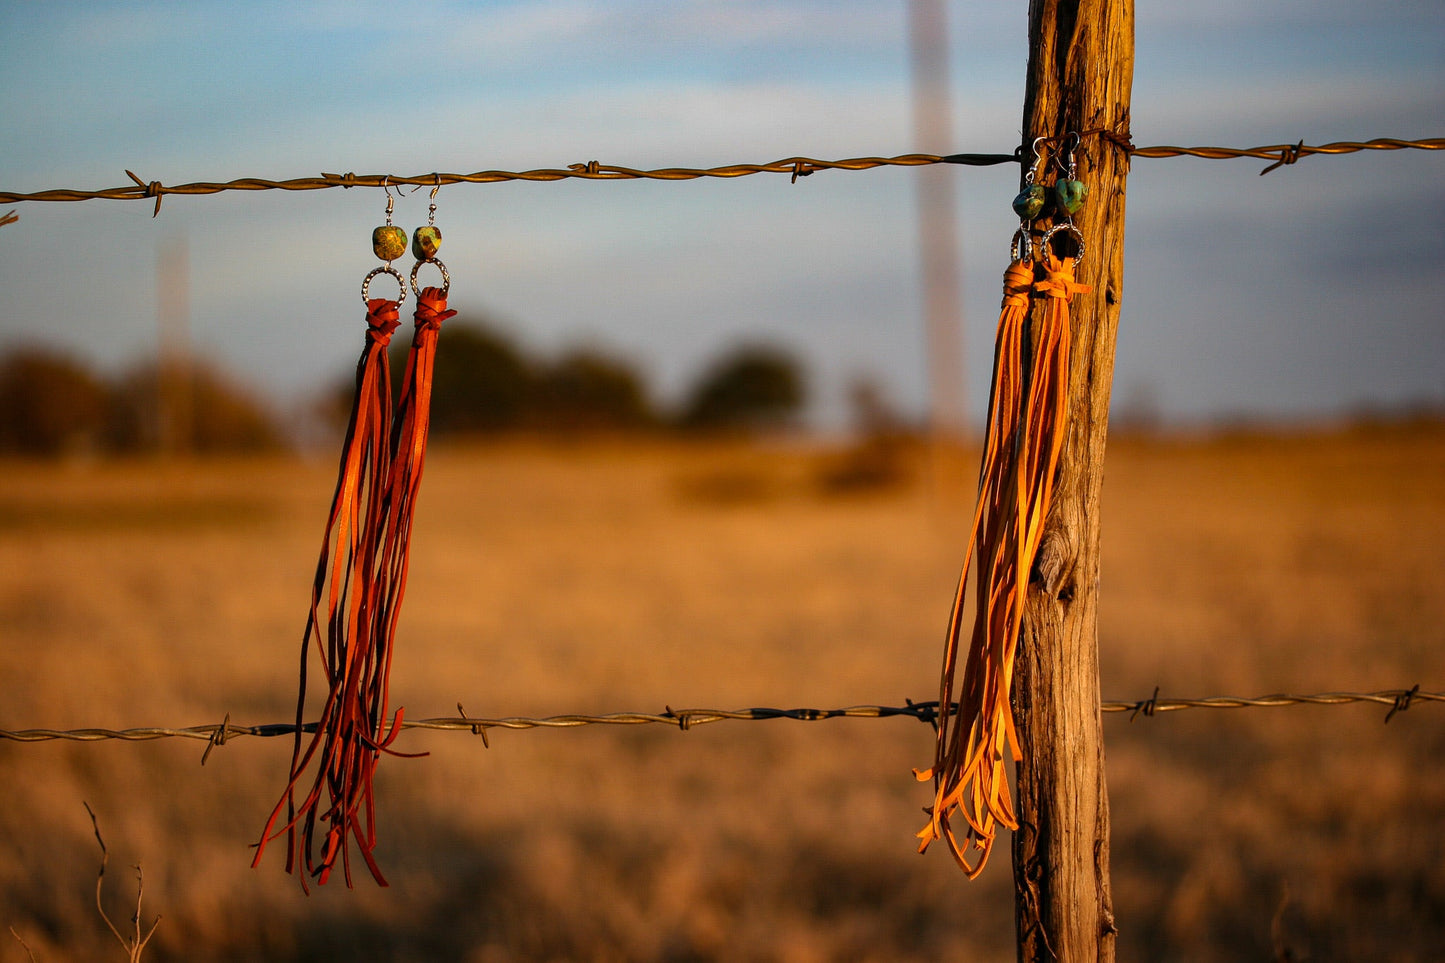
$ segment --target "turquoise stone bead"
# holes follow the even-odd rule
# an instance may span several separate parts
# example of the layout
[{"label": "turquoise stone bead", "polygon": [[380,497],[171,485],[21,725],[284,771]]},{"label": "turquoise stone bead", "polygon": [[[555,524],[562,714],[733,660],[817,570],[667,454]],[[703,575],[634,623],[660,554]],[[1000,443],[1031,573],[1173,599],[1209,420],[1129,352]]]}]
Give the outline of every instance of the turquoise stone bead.
[{"label": "turquoise stone bead", "polygon": [[1055,197],[1057,206],[1071,215],[1075,213],[1081,208],[1088,193],[1088,186],[1079,180],[1061,179],[1055,184]]},{"label": "turquoise stone bead", "polygon": [[1046,204],[1047,196],[1045,186],[1038,184],[1031,184],[1016,196],[1012,203],[1013,210],[1021,221],[1031,221],[1038,217]]},{"label": "turquoise stone bead", "polygon": [[440,229],[434,226],[422,226],[415,230],[412,241],[412,251],[415,258],[420,261],[429,261],[435,258],[441,244],[442,236]]},{"label": "turquoise stone bead", "polygon": [[402,228],[390,225],[374,228],[372,239],[374,253],[380,259],[389,262],[405,254],[407,244],[406,232]]}]

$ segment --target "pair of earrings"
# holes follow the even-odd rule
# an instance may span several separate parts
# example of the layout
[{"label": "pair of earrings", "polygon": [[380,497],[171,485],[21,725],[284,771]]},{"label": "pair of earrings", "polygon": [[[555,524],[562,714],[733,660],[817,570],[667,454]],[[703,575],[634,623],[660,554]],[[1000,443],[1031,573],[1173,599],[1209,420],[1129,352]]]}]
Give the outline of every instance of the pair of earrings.
[{"label": "pair of earrings", "polygon": [[1088,193],[1088,185],[1076,179],[1074,151],[1079,143],[1079,135],[1071,131],[1066,137],[1067,145],[1062,162],[1055,158],[1061,172],[1051,190],[1036,181],[1043,163],[1038,145],[1044,138],[1036,138],[1033,147],[1036,162],[1026,174],[1024,187],[1012,202],[1013,209],[1022,222],[1031,222],[1040,217],[1051,204],[1057,220],[1070,219],[1081,208]]},{"label": "pair of earrings", "polygon": [[[436,258],[442,234],[435,226],[435,188],[427,225],[416,230],[411,245],[417,259],[409,280],[416,297],[415,329],[398,398],[393,406],[388,349],[408,287],[391,262],[406,251],[406,233],[391,223],[394,200],[388,189],[387,222],[373,232],[373,252],[387,264],[368,273],[361,288],[367,308],[367,340],[357,367],[356,391],[343,446],[338,479],[315,573],[303,642],[294,744],[288,782],[263,831],[252,866],[257,865],[267,844],[284,834],[287,838],[286,871],[304,861],[303,890],[310,875],[323,885],[339,861],[351,886],[351,840],[377,883],[387,885],[373,856],[376,834],[373,775],[382,753],[401,755],[390,748],[402,728],[403,710],[389,717],[389,679],[395,633],[408,572],[411,529],[427,443],[435,354],[441,323],[457,314],[446,307],[450,278],[444,264]],[[327,688],[326,700],[308,741],[304,738],[307,673],[313,639]],[[370,282],[381,273],[393,276],[401,289],[396,300],[369,297]],[[439,268],[444,286],[418,288],[418,271],[428,262]],[[315,765],[308,789],[302,778]]]},{"label": "pair of earrings", "polygon": [[[375,256],[387,263],[384,267],[375,269],[367,275],[363,282],[363,301],[369,300],[370,281],[379,274],[391,274],[401,287],[398,304],[406,299],[406,286],[400,275],[391,265],[394,260],[404,255],[408,247],[405,229],[392,224],[394,199],[384,181],[383,186],[387,194],[386,219],[384,225],[376,227],[372,233],[372,248]],[[449,275],[444,264],[436,257],[442,241],[442,232],[435,224],[436,205],[435,200],[440,184],[431,191],[427,225],[415,229],[411,239],[410,248],[416,261],[410,279],[413,292],[418,293],[417,278],[421,265],[428,263],[434,263],[442,273],[444,290],[449,289]]]},{"label": "pair of earrings", "polygon": [[[1009,701],[1014,660],[1032,569],[1051,505],[1054,481],[1067,428],[1070,339],[1069,303],[1074,295],[1092,290],[1075,282],[1073,271],[1084,254],[1083,237],[1071,220],[1087,194],[1087,186],[1077,180],[1073,152],[1079,136],[1071,133],[1061,176],[1053,186],[1054,223],[1040,238],[1038,264],[1033,256],[1032,221],[1043,214],[1051,193],[1037,181],[1043,161],[1034,142],[1036,161],[1013,205],[1022,222],[1013,240],[998,328],[978,498],[945,641],[933,767],[914,773],[920,781],[932,780],[935,796],[928,823],[918,834],[921,851],[940,838],[970,878],[983,872],[999,825],[1018,828],[1009,794],[1005,752],[1021,760]],[[966,585],[976,557],[976,604],[961,685],[954,684],[965,625]],[[1073,256],[1056,257],[1050,242],[1060,230],[1070,233],[1078,246]],[[1044,298],[1044,307],[1030,325],[1030,312],[1035,298]],[[960,815],[967,824],[956,834],[950,823]]]}]

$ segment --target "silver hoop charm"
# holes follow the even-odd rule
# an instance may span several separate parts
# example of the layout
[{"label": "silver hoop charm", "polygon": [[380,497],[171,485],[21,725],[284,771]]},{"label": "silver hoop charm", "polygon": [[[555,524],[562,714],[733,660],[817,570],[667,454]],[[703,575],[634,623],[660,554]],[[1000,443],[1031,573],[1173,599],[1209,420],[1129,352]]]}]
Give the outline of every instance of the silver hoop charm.
[{"label": "silver hoop charm", "polygon": [[373,279],[379,275],[386,274],[392,276],[398,284],[400,290],[397,301],[398,306],[405,301],[407,294],[407,289],[405,281],[399,273],[389,265],[375,268],[365,276],[362,286],[362,298],[364,303],[369,302],[369,286]]},{"label": "silver hoop charm", "polygon": [[1040,247],[1046,256],[1050,251],[1050,241],[1055,234],[1061,231],[1065,231],[1072,235],[1076,242],[1078,249],[1074,259],[1076,265],[1083,262],[1085,254],[1085,245],[1083,235],[1073,223],[1068,221],[1055,225],[1044,233],[1040,241]]},{"label": "silver hoop charm", "polygon": [[1023,225],[1015,231],[1010,247],[1011,261],[1023,263],[1032,263],[1032,239],[1029,231]]},{"label": "silver hoop charm", "polygon": [[418,260],[414,265],[410,277],[412,291],[419,296],[420,292],[417,281],[419,271],[424,264],[434,264],[441,273],[443,284],[441,296],[445,298],[449,292],[450,278],[446,266],[438,259],[434,258],[426,261]]}]

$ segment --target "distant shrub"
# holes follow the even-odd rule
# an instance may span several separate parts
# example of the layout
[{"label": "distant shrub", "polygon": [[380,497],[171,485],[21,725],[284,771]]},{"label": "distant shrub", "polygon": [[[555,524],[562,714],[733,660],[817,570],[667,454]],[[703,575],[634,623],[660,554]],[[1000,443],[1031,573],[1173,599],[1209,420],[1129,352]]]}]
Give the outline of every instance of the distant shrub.
[{"label": "distant shrub", "polygon": [[563,431],[622,430],[644,428],[655,421],[641,380],[635,371],[622,362],[588,351],[577,351],[567,355],[541,372],[538,378],[536,396],[536,415],[541,427]]},{"label": "distant shrub", "polygon": [[75,359],[44,348],[18,348],[0,358],[0,452],[47,457],[76,452],[132,453],[163,450],[208,453],[273,449],[283,444],[283,433],[263,404],[217,369],[204,363],[141,366],[109,384]]},{"label": "distant shrub", "polygon": [[781,350],[770,346],[754,345],[741,347],[710,368],[690,394],[680,419],[681,426],[690,429],[774,428],[783,426],[796,416],[806,397],[800,365],[792,356]]},{"label": "distant shrub", "polygon": [[[632,430],[652,426],[658,419],[650,404],[642,377],[626,362],[589,350],[573,350],[551,364],[531,359],[511,338],[482,321],[458,320],[443,326],[439,339],[433,376],[431,430],[436,437],[451,434],[487,434],[526,429],[567,432]],[[349,376],[327,395],[319,411],[333,426],[345,425],[354,392],[354,380]],[[400,397],[411,338],[395,337],[392,343],[390,359],[394,397]]]},{"label": "distant shrub", "polygon": [[[551,363],[528,355],[512,338],[483,321],[459,318],[442,327],[436,352],[431,402],[431,430],[435,436],[531,431],[573,433],[649,430],[667,421],[689,430],[776,428],[790,423],[806,399],[801,365],[790,354],[773,347],[756,345],[741,347],[707,370],[676,417],[663,419],[652,405],[643,377],[628,361],[587,349],[572,349]],[[318,410],[329,424],[344,426],[354,394],[353,378],[347,377],[328,392]],[[400,398],[411,338],[393,337],[390,360],[394,396]]]},{"label": "distant shrub", "polygon": [[70,451],[93,450],[101,444],[107,418],[108,388],[75,359],[43,348],[22,348],[13,351],[0,362],[0,452],[30,455],[53,456]]},{"label": "distant shrub", "polygon": [[[493,432],[521,427],[528,414],[537,379],[531,365],[512,341],[503,334],[477,323],[451,322],[442,327],[437,348],[433,378],[431,426],[435,434]],[[393,340],[391,360],[394,393],[399,397],[411,338],[398,337]],[[349,403],[351,387],[348,383],[346,396]]]},{"label": "distant shrub", "polygon": [[133,370],[118,382],[112,392],[107,434],[108,448],[126,452],[170,450],[211,454],[215,453],[271,450],[283,446],[283,434],[263,404],[217,369],[204,363],[192,362],[185,365],[147,365]]}]

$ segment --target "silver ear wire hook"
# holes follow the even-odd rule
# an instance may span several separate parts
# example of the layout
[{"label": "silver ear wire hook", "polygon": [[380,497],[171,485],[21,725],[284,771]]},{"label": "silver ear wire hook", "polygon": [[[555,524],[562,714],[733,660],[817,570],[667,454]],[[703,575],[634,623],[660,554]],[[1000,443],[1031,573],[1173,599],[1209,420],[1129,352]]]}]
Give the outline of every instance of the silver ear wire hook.
[{"label": "silver ear wire hook", "polygon": [[1060,152],[1061,156],[1055,158],[1055,162],[1059,167],[1062,175],[1068,179],[1074,179],[1076,167],[1074,154],[1081,142],[1081,135],[1075,131],[1070,131],[1065,135],[1064,146]]},{"label": "silver ear wire hook", "polygon": [[[372,280],[379,275],[388,274],[396,280],[400,289],[396,301],[398,305],[406,299],[407,291],[405,280],[391,265],[395,256],[404,250],[405,233],[393,228],[394,197],[391,193],[389,183],[389,175],[384,175],[382,185],[387,197],[385,227],[376,229],[373,233],[373,250],[377,257],[386,261],[386,265],[373,270],[366,275],[362,284],[362,298],[365,303],[370,301],[369,289]],[[396,244],[394,233],[401,233],[400,250],[392,249],[391,245]]]},{"label": "silver ear wire hook", "polygon": [[1042,155],[1039,149],[1039,144],[1047,138],[1041,136],[1034,139],[1032,148],[1035,158],[1034,163],[1027,172],[1025,182],[1027,184],[1033,184],[1042,162]]},{"label": "silver ear wire hook", "polygon": [[[429,263],[435,265],[442,277],[441,298],[446,298],[450,285],[450,276],[444,263],[435,256],[442,239],[442,233],[435,225],[435,215],[437,208],[435,200],[442,185],[442,179],[440,173],[434,173],[435,185],[431,188],[427,225],[416,229],[413,236],[412,251],[416,258],[410,277],[412,290],[420,297],[421,291],[418,285],[418,273],[423,265]],[[418,191],[425,184],[417,186]]]}]

